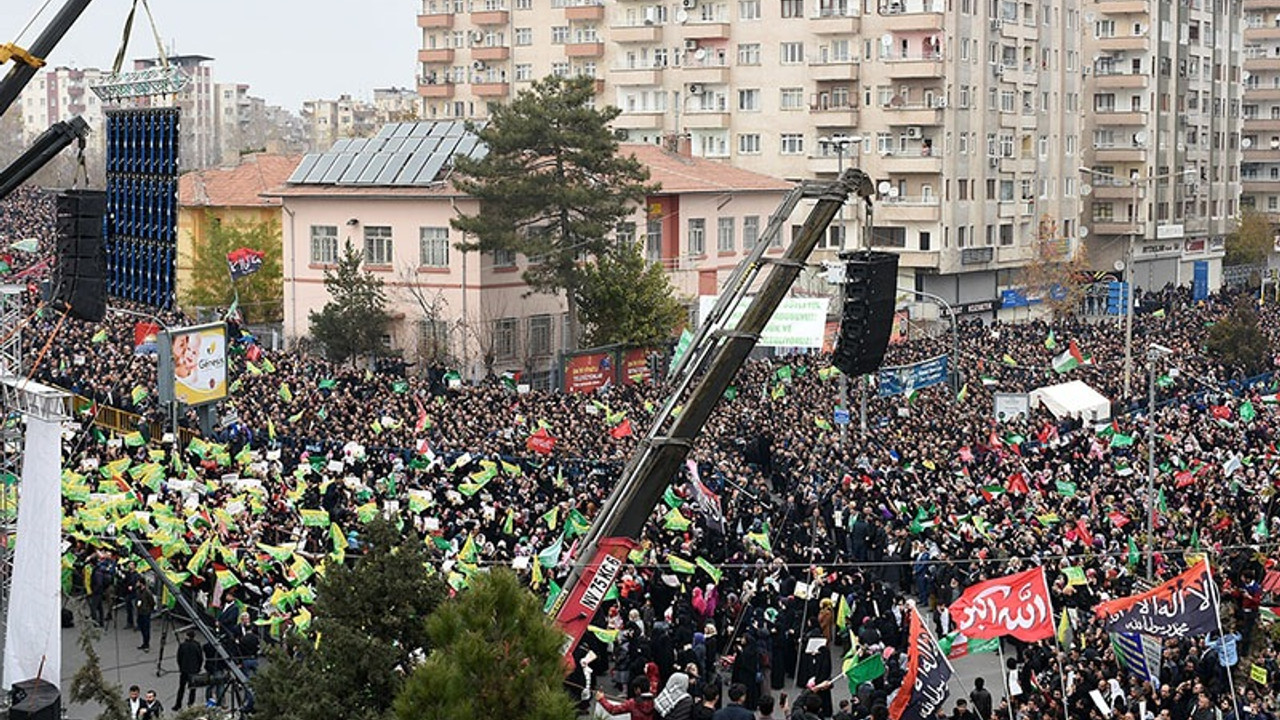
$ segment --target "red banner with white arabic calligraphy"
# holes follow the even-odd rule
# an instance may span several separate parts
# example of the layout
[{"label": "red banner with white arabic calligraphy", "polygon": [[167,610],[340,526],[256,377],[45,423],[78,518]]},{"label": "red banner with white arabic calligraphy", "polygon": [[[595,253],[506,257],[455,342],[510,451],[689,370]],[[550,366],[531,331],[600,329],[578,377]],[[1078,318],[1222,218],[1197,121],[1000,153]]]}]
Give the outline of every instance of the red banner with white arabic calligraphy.
[{"label": "red banner with white arabic calligraphy", "polygon": [[1054,637],[1054,625],[1047,585],[1043,568],[1034,569],[990,580],[967,588],[961,597],[948,608],[956,629],[970,639],[989,639],[1009,635],[1028,642]]},{"label": "red banner with white arabic calligraphy", "polygon": [[926,632],[918,612],[913,605],[910,618],[907,654],[907,672],[898,691],[891,702],[889,712],[890,720],[923,720],[936,717],[948,697],[948,683],[952,673],[951,667],[943,657],[943,653],[931,636]]}]

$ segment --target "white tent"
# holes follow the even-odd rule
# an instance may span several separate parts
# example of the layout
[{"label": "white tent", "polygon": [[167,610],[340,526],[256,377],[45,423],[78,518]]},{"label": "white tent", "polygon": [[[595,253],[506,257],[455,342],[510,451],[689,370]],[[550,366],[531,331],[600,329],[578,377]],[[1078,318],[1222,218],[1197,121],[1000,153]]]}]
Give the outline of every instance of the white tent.
[{"label": "white tent", "polygon": [[1110,421],[1110,400],[1080,380],[1040,388],[1030,392],[1030,404],[1032,408],[1043,406],[1057,418],[1067,417],[1078,418],[1090,423],[1098,424]]}]

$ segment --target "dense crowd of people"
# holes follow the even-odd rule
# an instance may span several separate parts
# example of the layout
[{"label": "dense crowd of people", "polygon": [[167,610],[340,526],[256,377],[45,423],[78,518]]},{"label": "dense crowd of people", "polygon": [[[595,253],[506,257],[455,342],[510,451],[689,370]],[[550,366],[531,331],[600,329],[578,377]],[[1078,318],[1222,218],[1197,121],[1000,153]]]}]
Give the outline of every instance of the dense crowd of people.
[{"label": "dense crowd of people", "polygon": [[[951,630],[941,610],[977,581],[1041,565],[1048,571],[1055,607],[1068,612],[1059,640],[1005,644],[1009,666],[1000,687],[954,687],[943,718],[1154,718],[1251,720],[1280,718],[1280,664],[1270,632],[1266,575],[1274,557],[1276,440],[1275,383],[1204,354],[1205,333],[1240,299],[1228,290],[1196,303],[1183,288],[1147,294],[1135,323],[1134,398],[1123,396],[1123,331],[1111,320],[1004,323],[981,318],[959,323],[960,393],[942,385],[868,402],[868,431],[851,426],[846,440],[830,420],[839,385],[824,354],[796,354],[751,361],[741,370],[690,454],[692,468],[675,477],[577,656],[567,687],[631,718],[747,717],[854,718],[880,718],[904,676],[907,620],[914,602],[941,639]],[[92,426],[99,407],[118,407],[158,421],[154,356],[134,353],[134,316],[112,313],[100,326],[66,321],[36,375],[93,401],[63,453],[67,587],[105,608],[117,592],[134,608],[146,569],[120,537],[130,531],[146,541],[171,579],[206,607],[243,662],[255,659],[260,645],[308,628],[316,568],[359,552],[363,523],[382,515],[428,538],[442,575],[460,592],[473,571],[513,566],[537,593],[554,593],[577,558],[575,541],[598,512],[668,389],[658,383],[624,384],[589,395],[519,390],[496,376],[458,385],[442,366],[412,377],[331,363],[316,356],[264,350],[233,322],[227,421],[211,436],[185,442],[147,432],[103,433]],[[1200,637],[1166,643],[1155,683],[1120,668],[1107,636],[1090,611],[1097,602],[1133,594],[1145,572],[1147,507],[1155,508],[1152,564],[1157,583],[1207,556],[1221,587],[1223,628],[1240,636],[1234,702],[1216,640]],[[992,416],[992,392],[1018,392],[1078,378],[1113,399],[1114,422],[1096,425],[1043,412],[999,423]],[[0,237],[47,232],[35,194],[0,203]],[[904,364],[950,351],[950,337],[927,334],[891,348],[885,364]],[[1154,417],[1155,494],[1147,494],[1147,372],[1157,374],[1160,406]],[[879,653],[886,672],[850,688],[840,675],[844,649],[856,660]],[[1050,365],[1073,341],[1092,361],[1060,375]],[[1266,304],[1257,311],[1270,348],[1280,347],[1280,312]],[[719,497],[718,513],[698,507],[694,477]],[[44,339],[60,318],[44,312],[24,332]],[[1143,348],[1152,338],[1175,351],[1149,366]],[[529,448],[534,433],[555,439],[548,453]],[[6,225],[29,215],[39,227]],[[184,324],[180,313],[165,313],[165,324]]]}]

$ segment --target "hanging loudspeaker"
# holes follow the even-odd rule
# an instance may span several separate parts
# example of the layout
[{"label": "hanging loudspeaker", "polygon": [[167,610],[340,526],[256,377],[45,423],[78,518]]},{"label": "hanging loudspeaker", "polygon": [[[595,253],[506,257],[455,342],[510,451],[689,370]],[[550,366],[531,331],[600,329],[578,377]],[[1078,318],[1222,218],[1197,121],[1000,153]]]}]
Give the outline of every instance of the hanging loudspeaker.
[{"label": "hanging loudspeaker", "polygon": [[846,281],[840,329],[831,363],[847,376],[860,376],[874,371],[880,368],[893,324],[896,290],[898,256],[891,253],[871,251],[842,253],[842,259],[846,261]]}]

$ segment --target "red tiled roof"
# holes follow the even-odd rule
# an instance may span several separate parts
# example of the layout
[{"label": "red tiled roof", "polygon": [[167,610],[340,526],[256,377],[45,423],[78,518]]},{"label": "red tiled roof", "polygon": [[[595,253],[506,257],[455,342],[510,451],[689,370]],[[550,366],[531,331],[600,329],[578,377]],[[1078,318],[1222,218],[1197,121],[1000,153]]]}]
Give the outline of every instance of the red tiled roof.
[{"label": "red tiled roof", "polygon": [[301,155],[284,155],[257,154],[245,156],[239,166],[232,168],[214,168],[186,173],[179,178],[179,204],[186,206],[204,206],[223,207],[280,205],[278,200],[263,197],[263,193],[284,183],[301,161]]},{"label": "red tiled roof", "polygon": [[651,144],[627,143],[619,146],[619,155],[631,154],[649,168],[652,181],[661,183],[663,194],[741,191],[785,191],[791,189],[791,184],[781,179],[735,167],[727,163],[704,158],[684,156]]}]

